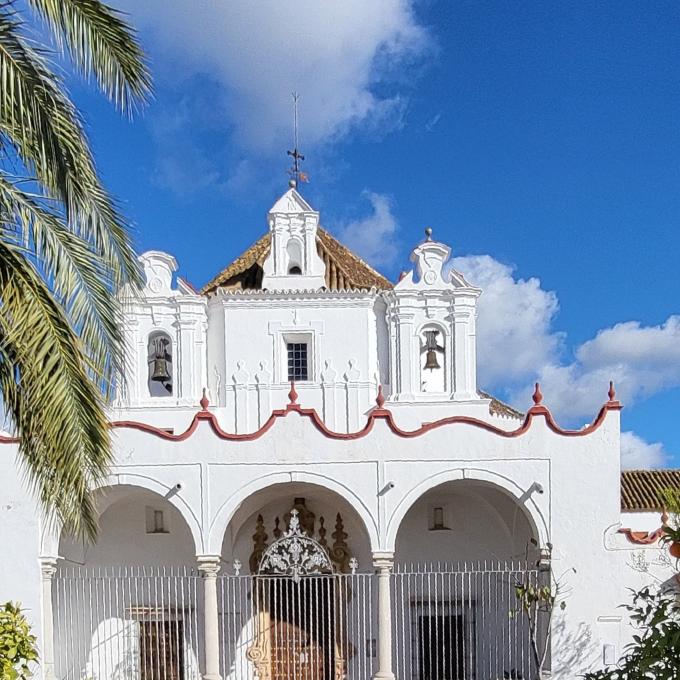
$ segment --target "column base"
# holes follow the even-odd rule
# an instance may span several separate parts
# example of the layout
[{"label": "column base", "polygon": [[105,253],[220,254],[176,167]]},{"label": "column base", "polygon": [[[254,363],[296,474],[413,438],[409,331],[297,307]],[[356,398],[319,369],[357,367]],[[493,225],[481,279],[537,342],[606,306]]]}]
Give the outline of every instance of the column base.
[{"label": "column base", "polygon": [[395,680],[395,675],[391,672],[381,671],[377,671],[373,676],[373,680]]}]

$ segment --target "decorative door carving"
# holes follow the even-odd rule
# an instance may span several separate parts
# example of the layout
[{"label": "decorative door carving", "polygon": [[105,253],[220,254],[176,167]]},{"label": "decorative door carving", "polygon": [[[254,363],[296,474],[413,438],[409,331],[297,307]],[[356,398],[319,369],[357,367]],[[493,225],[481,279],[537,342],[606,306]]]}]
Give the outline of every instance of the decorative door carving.
[{"label": "decorative door carving", "polygon": [[254,663],[259,680],[341,680],[344,676],[344,663],[342,648],[337,639],[336,617],[340,596],[333,563],[328,548],[309,535],[310,526],[308,514],[305,528],[300,524],[299,501],[289,514],[288,529],[276,540],[263,550],[254,584],[254,600],[258,607],[256,642],[247,652],[248,658]]}]

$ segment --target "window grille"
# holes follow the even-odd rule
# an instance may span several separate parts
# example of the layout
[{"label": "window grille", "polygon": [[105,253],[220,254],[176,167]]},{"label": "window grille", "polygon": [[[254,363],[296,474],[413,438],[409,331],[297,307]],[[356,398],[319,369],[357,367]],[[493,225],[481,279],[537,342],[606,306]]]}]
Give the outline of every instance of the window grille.
[{"label": "window grille", "polygon": [[287,343],[288,373],[288,381],[308,381],[308,347],[307,343]]}]

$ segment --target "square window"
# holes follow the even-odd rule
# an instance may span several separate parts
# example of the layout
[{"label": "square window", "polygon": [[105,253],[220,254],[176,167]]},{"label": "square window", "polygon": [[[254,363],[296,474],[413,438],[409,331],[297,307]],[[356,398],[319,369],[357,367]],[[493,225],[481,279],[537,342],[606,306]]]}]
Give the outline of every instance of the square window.
[{"label": "square window", "polygon": [[308,344],[300,342],[287,343],[288,381],[306,381],[309,379],[308,364]]}]

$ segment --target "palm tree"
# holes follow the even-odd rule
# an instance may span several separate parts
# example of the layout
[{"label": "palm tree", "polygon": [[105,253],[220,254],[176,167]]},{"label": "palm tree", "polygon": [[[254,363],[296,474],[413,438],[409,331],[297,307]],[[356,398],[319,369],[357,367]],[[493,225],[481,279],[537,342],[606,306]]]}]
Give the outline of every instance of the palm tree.
[{"label": "palm tree", "polygon": [[[65,55],[80,75],[92,81],[119,110],[130,115],[150,97],[150,75],[134,33],[120,13],[97,0],[20,0],[0,0],[0,394],[8,418],[19,439],[19,461],[48,518],[62,523],[77,535],[92,538],[96,535],[96,515],[89,492],[105,475],[112,456],[105,406],[124,359],[117,292],[124,284],[139,284],[140,274],[125,220],[100,180],[78,111],[53,60]],[[52,49],[36,36],[45,35]]]}]

